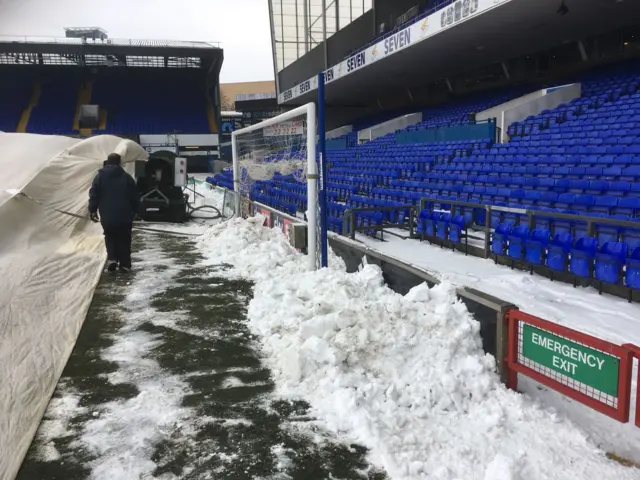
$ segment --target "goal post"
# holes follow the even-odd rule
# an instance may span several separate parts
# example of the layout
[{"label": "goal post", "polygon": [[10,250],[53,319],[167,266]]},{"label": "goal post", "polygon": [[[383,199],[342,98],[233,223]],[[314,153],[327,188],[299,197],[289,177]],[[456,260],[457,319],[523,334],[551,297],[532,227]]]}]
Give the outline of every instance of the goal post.
[{"label": "goal post", "polygon": [[251,197],[262,204],[261,200],[277,202],[274,207],[281,210],[285,209],[289,215],[304,215],[307,222],[307,240],[308,260],[310,269],[320,268],[321,229],[319,225],[318,178],[318,167],[316,157],[316,105],[311,102],[262,122],[232,132],[233,183],[236,193],[236,211],[240,213],[242,197]]}]

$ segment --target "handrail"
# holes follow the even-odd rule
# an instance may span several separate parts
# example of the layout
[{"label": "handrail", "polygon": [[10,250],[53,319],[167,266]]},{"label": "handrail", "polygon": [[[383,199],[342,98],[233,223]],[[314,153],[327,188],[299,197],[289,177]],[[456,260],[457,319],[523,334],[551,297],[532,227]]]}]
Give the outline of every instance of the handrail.
[{"label": "handrail", "polygon": [[[514,213],[522,215],[527,215],[529,228],[532,228],[535,224],[535,218],[540,217],[586,223],[586,231],[588,236],[593,236],[595,225],[602,225],[613,226],[632,229],[640,229],[640,222],[620,220],[605,218],[536,210],[525,208],[519,208],[491,205],[429,197],[422,197],[419,204],[420,212],[426,208],[427,203],[432,204],[437,203],[454,206],[468,207],[478,210],[484,210],[486,215],[484,228],[485,234],[485,243],[484,247],[485,258],[489,257],[491,224],[490,220],[492,212],[497,211],[507,213]],[[452,208],[452,214],[455,214],[455,208]]]},{"label": "handrail", "polygon": [[355,214],[367,212],[391,212],[396,211],[409,210],[409,233],[410,237],[413,237],[413,227],[415,215],[415,205],[401,205],[400,206],[372,207],[349,208],[344,212],[343,221],[342,232],[345,237],[348,233],[351,239],[355,240],[355,234],[357,230],[384,230],[384,228],[401,228],[404,226],[394,224],[392,225],[383,226],[370,225],[356,228],[355,223],[356,218]]}]

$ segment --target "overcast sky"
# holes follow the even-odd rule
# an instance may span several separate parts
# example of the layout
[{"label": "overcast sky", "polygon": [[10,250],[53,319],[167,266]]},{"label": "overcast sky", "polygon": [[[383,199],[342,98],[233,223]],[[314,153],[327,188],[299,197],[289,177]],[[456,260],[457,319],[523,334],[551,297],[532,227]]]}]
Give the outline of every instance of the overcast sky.
[{"label": "overcast sky", "polygon": [[221,82],[273,80],[273,65],[267,0],[0,0],[0,35],[18,35],[64,37],[63,27],[79,27],[98,26],[106,30],[111,38],[159,39],[221,42],[225,57],[221,75]]}]

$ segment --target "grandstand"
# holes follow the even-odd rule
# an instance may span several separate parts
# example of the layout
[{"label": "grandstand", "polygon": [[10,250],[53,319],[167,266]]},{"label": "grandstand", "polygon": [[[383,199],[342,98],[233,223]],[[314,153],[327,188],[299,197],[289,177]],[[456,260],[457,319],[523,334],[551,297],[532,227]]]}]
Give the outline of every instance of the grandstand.
[{"label": "grandstand", "polygon": [[[165,148],[176,149],[185,155],[218,158],[220,119],[219,74],[223,59],[223,52],[217,45],[200,42],[185,42],[108,39],[103,31],[95,40],[88,29],[85,37],[56,39],[24,38],[3,38],[0,44],[0,125],[1,131],[76,136],[112,134],[130,138],[152,149]],[[96,106],[98,114],[88,124],[80,120],[83,106]]]},{"label": "grandstand", "polygon": [[[481,2],[419,2],[417,10],[379,0],[374,8],[394,12],[399,23],[390,33],[381,28],[365,42],[348,50],[355,56],[331,58],[331,42],[325,50],[324,66],[328,83],[326,90],[327,124],[340,135],[327,134],[329,228],[335,232],[352,234],[344,215],[353,211],[359,232],[376,236],[377,230],[366,231],[367,224],[391,230],[406,229],[415,237],[453,247],[478,239],[486,242],[484,251],[475,252],[555,278],[634,298],[640,288],[640,113],[639,6],[632,2],[611,2],[595,11],[596,3],[570,4],[565,12],[545,0],[534,13],[523,1]],[[275,175],[272,180],[255,183],[251,198],[292,215],[303,216],[306,209],[306,187],[290,176]],[[302,104],[313,98],[317,84],[314,77],[301,81],[312,70],[313,51],[278,71],[279,101],[284,106]],[[416,62],[422,52],[441,47],[453,55],[463,40],[468,40],[484,26],[497,21],[510,35],[490,39],[477,35],[456,66],[440,57],[429,61],[440,68],[427,73],[423,62]],[[530,101],[531,111],[503,124],[499,112]],[[386,51],[389,39],[401,34],[410,40],[407,47],[392,56]],[[232,189],[232,172],[228,169],[211,181]],[[368,12],[342,29],[347,32],[370,20]],[[544,106],[558,92],[566,96],[552,105]],[[414,209],[416,223],[409,226],[408,206]],[[510,21],[520,25],[517,34],[509,30]],[[413,120],[402,125],[400,117],[410,114]],[[611,20],[603,34],[600,19]],[[476,4],[465,19],[464,7]],[[523,41],[519,46],[505,40],[517,38]],[[342,30],[329,38],[335,43]],[[365,99],[377,91],[374,102]],[[415,31],[424,32],[417,42]],[[382,134],[370,135],[377,128]]]}]

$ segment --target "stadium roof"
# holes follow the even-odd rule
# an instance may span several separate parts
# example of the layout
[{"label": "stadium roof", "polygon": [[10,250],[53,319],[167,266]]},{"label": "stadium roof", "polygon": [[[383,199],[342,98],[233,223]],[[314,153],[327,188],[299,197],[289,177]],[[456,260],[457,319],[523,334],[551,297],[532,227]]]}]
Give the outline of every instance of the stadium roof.
[{"label": "stadium roof", "polygon": [[[559,0],[498,0],[490,5],[486,10],[445,28],[440,28],[441,10],[407,28],[417,28],[418,33],[412,36],[405,48],[399,48],[387,53],[383,39],[363,52],[366,56],[359,59],[357,54],[327,70],[330,83],[326,86],[326,102],[342,105],[357,105],[391,92],[420,87],[430,82],[471,71],[496,62],[544,51],[591,36],[638,24],[640,17],[640,0],[582,0],[566,3],[570,11],[564,15],[558,14]],[[315,77],[279,93],[279,104],[298,105],[317,99]],[[421,33],[433,27],[437,33],[421,37]],[[395,35],[404,37],[396,41],[408,40],[403,31]]]},{"label": "stadium roof", "polygon": [[208,68],[222,57],[222,50],[218,43],[175,41],[165,40],[111,39],[61,38],[53,37],[29,37],[0,35],[0,64],[39,65],[159,67],[170,68]]}]

